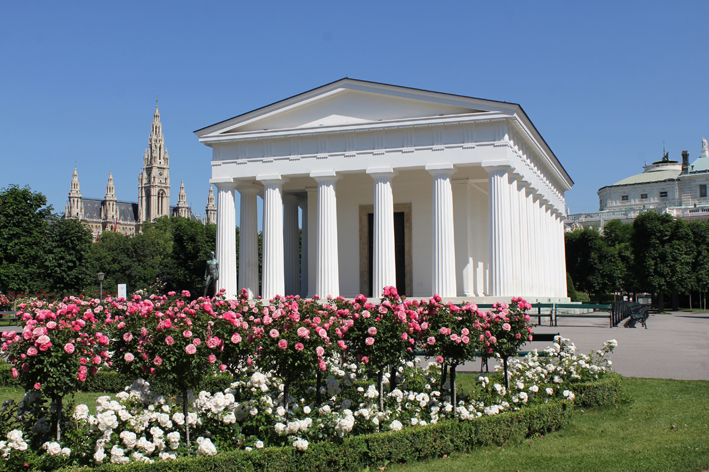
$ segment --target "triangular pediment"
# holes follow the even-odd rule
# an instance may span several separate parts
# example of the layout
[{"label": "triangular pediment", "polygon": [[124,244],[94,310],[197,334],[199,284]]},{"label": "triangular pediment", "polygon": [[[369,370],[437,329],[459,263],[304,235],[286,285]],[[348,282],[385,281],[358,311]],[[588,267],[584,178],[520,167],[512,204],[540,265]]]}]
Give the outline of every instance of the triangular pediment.
[{"label": "triangular pediment", "polygon": [[361,81],[353,79],[343,79],[330,84],[196,131],[199,136],[231,136],[246,133],[281,130],[303,130],[312,128],[331,127],[445,116],[464,115],[499,111],[508,112],[517,105],[502,102],[498,102],[395,86]]}]

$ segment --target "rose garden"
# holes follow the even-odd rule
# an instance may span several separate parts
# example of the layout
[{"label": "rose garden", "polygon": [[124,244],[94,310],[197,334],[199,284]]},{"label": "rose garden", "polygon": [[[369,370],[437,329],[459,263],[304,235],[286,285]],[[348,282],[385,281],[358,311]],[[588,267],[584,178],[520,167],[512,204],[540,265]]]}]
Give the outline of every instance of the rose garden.
[{"label": "rose garden", "polygon": [[[261,463],[282,463],[282,470],[362,468],[391,460],[404,461],[443,455],[451,448],[467,448],[513,434],[529,435],[559,429],[574,402],[602,402],[593,387],[612,397],[615,374],[610,374],[607,356],[616,345],[612,340],[590,355],[578,354],[569,339],[558,338],[552,346],[521,359],[514,356],[534,335],[527,302],[521,299],[495,304],[490,312],[469,303],[461,306],[443,302],[436,296],[428,300],[401,299],[394,288],[386,288],[380,303],[369,303],[365,297],[305,300],[295,297],[260,300],[213,298],[190,299],[190,293],[106,300],[69,298],[53,303],[42,301],[21,305],[22,332],[2,332],[2,354],[11,366],[11,377],[27,392],[20,403],[5,402],[0,413],[0,470],[52,470],[66,466],[115,467],[130,463],[150,463],[153,468],[197,460],[195,466],[183,465],[181,470],[207,467],[204,462],[257,469]],[[130,386],[115,395],[100,396],[94,405],[73,404],[72,395],[101,375],[117,376]],[[500,372],[480,376],[466,392],[456,386],[456,367],[480,357],[500,358]],[[342,458],[323,458],[323,450]],[[444,448],[430,437],[450,442]],[[409,449],[390,441],[404,441]],[[349,453],[358,455],[348,463]]]}]

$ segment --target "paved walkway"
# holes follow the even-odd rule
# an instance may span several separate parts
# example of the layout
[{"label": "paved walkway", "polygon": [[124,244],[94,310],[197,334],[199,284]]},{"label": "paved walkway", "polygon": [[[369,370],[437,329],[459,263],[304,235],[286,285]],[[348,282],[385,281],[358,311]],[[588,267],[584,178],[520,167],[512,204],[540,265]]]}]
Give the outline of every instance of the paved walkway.
[{"label": "paved walkway", "polygon": [[[619,342],[611,357],[614,370],[625,376],[633,377],[679,379],[684,380],[709,380],[709,313],[692,313],[674,312],[670,314],[651,314],[647,321],[648,330],[640,326],[634,329],[619,327],[609,329],[607,320],[599,318],[559,318],[558,327],[539,326],[535,331],[541,333],[558,333],[562,336],[568,338],[576,345],[580,352],[587,353],[592,350],[600,349],[606,340],[615,339]],[[479,369],[479,361],[471,365],[472,369]],[[468,370],[465,365],[460,371]]]},{"label": "paved walkway", "polygon": [[[535,331],[541,333],[558,333],[571,340],[583,354],[601,348],[605,340],[616,339],[619,343],[611,357],[614,370],[625,376],[634,377],[679,379],[684,380],[709,380],[709,312],[699,313],[674,312],[670,314],[651,314],[647,322],[648,330],[641,327],[633,329],[620,327],[609,328],[607,319],[597,318],[560,318],[558,327],[539,326]],[[480,361],[463,365],[458,371],[479,371]],[[0,327],[0,331],[21,330],[18,328]]]}]

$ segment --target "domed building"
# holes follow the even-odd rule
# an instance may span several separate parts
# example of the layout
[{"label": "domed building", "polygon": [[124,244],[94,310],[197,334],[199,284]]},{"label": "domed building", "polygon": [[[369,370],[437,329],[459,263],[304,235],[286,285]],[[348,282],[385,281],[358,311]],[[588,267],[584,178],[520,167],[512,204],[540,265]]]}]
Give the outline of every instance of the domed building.
[{"label": "domed building", "polygon": [[567,228],[586,226],[602,227],[605,222],[616,219],[632,222],[640,212],[651,210],[669,213],[676,217],[691,220],[709,220],[709,146],[706,139],[702,139],[702,145],[699,157],[690,164],[690,152],[682,151],[682,162],[671,160],[665,151],[661,159],[643,167],[643,172],[626,178],[598,190],[599,200],[599,212],[570,215],[566,221]]}]

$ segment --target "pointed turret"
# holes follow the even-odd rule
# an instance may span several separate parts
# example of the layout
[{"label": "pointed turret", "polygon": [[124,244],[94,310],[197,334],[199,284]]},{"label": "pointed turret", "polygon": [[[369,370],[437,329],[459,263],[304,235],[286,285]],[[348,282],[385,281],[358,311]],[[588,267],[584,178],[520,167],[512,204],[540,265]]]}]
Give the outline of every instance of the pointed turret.
[{"label": "pointed turret", "polygon": [[180,190],[178,196],[178,202],[176,206],[177,210],[177,216],[188,218],[189,216],[189,210],[186,198],[186,194],[183,180],[180,186]]},{"label": "pointed turret", "polygon": [[82,218],[82,195],[80,191],[80,184],[79,182],[77,169],[75,166],[73,174],[70,191],[68,195],[69,199],[65,212],[65,218]]},{"label": "pointed turret", "polygon": [[157,100],[148,144],[143,158],[144,162],[139,185],[139,217],[141,221],[152,221],[156,218],[163,216],[169,216],[170,188],[169,165],[169,158],[165,146]]},{"label": "pointed turret", "polygon": [[110,171],[106,189],[106,193],[102,205],[101,214],[107,229],[114,228],[118,214],[117,209],[117,198],[115,194],[115,188],[112,175]]},{"label": "pointed turret", "polygon": [[208,203],[205,209],[206,213],[205,224],[216,224],[216,220],[217,208],[215,204],[215,199],[212,185],[210,185],[208,199]]}]

